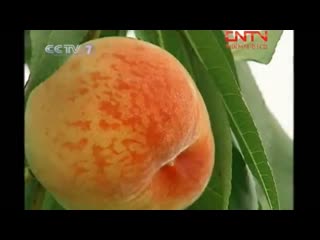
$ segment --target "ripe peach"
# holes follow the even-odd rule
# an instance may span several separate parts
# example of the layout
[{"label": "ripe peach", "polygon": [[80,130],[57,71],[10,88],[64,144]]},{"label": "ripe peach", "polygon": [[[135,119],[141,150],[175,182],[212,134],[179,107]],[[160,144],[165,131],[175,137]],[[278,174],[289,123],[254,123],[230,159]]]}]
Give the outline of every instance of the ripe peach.
[{"label": "ripe peach", "polygon": [[33,90],[28,100],[25,116],[25,144],[26,154],[31,170],[44,187],[54,195],[58,202],[67,209],[185,209],[195,201],[203,192],[213,171],[214,163],[214,139],[210,124],[208,113],[202,98],[191,77],[179,61],[166,51],[152,44],[139,40],[121,37],[108,37],[87,42],[93,45],[91,54],[80,53],[72,56],[49,78]]}]

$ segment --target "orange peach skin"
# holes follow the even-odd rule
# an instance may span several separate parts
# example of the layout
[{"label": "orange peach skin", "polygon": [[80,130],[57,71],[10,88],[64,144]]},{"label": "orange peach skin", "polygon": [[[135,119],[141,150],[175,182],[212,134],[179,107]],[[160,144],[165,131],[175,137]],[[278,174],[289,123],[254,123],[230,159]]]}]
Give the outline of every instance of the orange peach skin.
[{"label": "orange peach skin", "polygon": [[25,148],[30,167],[34,174],[47,190],[51,192],[61,205],[68,209],[170,209],[177,210],[187,208],[201,195],[207,185],[214,166],[214,140],[206,107],[191,77],[179,61],[166,51],[152,44],[134,39],[119,37],[109,37],[86,42],[93,45],[92,52],[88,55],[83,47],[81,52],[73,56],[49,78],[32,91],[28,101],[25,116]]}]

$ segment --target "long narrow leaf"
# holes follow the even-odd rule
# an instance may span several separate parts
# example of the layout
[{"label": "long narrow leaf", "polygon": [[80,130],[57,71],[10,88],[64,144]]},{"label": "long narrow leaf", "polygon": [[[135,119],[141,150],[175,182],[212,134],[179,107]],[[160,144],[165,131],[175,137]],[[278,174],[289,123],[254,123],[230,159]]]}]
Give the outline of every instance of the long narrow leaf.
[{"label": "long narrow leaf", "polygon": [[156,30],[135,30],[134,32],[137,39],[139,39],[152,43],[156,45],[160,45],[159,36]]},{"label": "long narrow leaf", "polygon": [[197,57],[211,77],[211,81],[215,81],[223,97],[223,100],[228,113],[229,118],[232,129],[238,141],[246,162],[254,175],[261,185],[266,195],[267,201],[272,209],[280,209],[277,190],[272,171],[270,167],[260,138],[253,120],[239,89],[236,79],[236,75],[226,57],[224,48],[222,48],[218,42],[216,35],[211,31],[202,31],[192,30],[184,32],[190,44],[196,53]]},{"label": "long narrow leaf", "polygon": [[230,198],[229,203],[229,210],[254,210],[258,209],[258,200],[256,191],[255,187],[255,183],[250,171],[247,167],[241,154],[236,147],[233,147],[232,154],[232,189]]},{"label": "long narrow leaf", "polygon": [[37,180],[37,179],[32,176],[30,176],[26,179],[25,180],[24,199],[24,204],[25,210],[40,210],[41,208],[45,193],[45,189],[43,187]]},{"label": "long narrow leaf", "polygon": [[129,30],[101,30],[100,38],[104,37],[119,36],[125,36],[127,35],[127,31]]},{"label": "long narrow leaf", "polygon": [[[268,108],[264,100],[261,92],[247,63],[243,61],[237,61],[236,64],[237,71],[239,78],[240,85],[243,96],[247,103],[261,137],[270,164],[273,169],[274,175],[276,181],[279,197],[281,208],[283,210],[293,210],[293,142],[286,133]],[[264,200],[263,204],[266,205]]]},{"label": "long narrow leaf", "polygon": [[30,64],[31,52],[31,47],[30,34],[30,30],[25,30],[24,33],[24,48],[25,50],[24,63],[28,65]]}]

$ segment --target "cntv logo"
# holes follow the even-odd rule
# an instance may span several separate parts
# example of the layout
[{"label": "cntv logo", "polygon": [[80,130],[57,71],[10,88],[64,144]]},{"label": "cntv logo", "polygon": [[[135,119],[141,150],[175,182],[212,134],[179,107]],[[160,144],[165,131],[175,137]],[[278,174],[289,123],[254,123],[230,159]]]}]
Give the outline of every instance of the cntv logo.
[{"label": "cntv logo", "polygon": [[255,30],[246,30],[242,31],[236,30],[226,30],[225,33],[226,47],[232,49],[267,49],[268,47],[267,40],[268,42],[268,30],[261,31]]},{"label": "cntv logo", "polygon": [[229,31],[225,31],[225,36],[226,42],[238,42],[239,38],[240,39],[244,42],[248,42],[248,41],[252,42],[259,38],[263,41],[266,42],[268,41],[268,31],[258,31],[246,30],[241,33],[240,31],[236,31],[228,30]]}]

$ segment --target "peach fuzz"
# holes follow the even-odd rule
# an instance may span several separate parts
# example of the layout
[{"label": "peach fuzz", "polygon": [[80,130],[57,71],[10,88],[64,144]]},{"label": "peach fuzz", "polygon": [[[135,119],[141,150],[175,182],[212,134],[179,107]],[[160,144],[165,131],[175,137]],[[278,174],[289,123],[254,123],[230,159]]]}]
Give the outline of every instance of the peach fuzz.
[{"label": "peach fuzz", "polygon": [[113,210],[156,209],[178,210],[186,208],[199,198],[207,185],[213,171],[214,163],[214,139],[206,107],[202,98],[191,77],[181,63],[166,51],[150,43],[125,37],[109,37],[90,41],[84,44],[92,44],[92,51],[89,55],[84,52],[71,56],[55,73],[33,90],[28,100],[25,113],[25,152],[32,172],[46,189],[50,192],[65,209],[90,209]]}]

